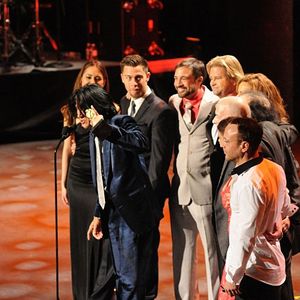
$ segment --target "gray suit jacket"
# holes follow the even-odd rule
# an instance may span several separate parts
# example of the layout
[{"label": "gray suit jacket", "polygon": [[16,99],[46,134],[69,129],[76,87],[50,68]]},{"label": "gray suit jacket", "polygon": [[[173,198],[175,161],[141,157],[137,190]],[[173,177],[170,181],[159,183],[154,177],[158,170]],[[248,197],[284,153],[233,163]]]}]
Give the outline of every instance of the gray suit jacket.
[{"label": "gray suit jacket", "polygon": [[188,129],[184,121],[180,111],[180,104],[183,99],[176,94],[170,97],[169,103],[177,110],[179,123],[179,136],[177,145],[176,162],[176,166],[174,167],[173,190],[178,190],[178,201],[180,205],[189,205],[191,198],[197,205],[206,205],[212,203],[212,190],[210,174],[210,144],[207,137],[206,126],[212,106],[219,99],[209,89],[205,87],[205,92],[201,101],[198,116],[193,125],[190,131]]}]

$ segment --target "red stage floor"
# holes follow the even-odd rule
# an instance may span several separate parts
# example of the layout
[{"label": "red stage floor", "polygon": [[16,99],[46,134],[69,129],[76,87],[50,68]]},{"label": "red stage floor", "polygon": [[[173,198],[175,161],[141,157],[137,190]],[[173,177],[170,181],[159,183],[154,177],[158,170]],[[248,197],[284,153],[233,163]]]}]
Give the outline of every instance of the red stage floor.
[{"label": "red stage floor", "polygon": [[[12,299],[49,300],[56,299],[55,234],[53,153],[57,140],[0,145],[0,211],[1,215],[0,264],[0,299]],[[60,299],[65,300],[71,299],[69,248],[68,208],[62,204],[58,196],[59,224],[59,291]],[[161,224],[161,242],[159,251],[160,267],[159,300],[167,300],[174,299],[172,282],[171,245],[170,229],[168,209],[166,204],[165,211],[165,217]],[[206,282],[204,272],[203,254],[200,246],[198,261],[200,281],[198,285],[200,293],[196,299],[207,299],[206,291]],[[293,274],[295,294],[300,296],[300,255],[293,258]],[[296,156],[300,159],[300,144],[298,142]]]}]

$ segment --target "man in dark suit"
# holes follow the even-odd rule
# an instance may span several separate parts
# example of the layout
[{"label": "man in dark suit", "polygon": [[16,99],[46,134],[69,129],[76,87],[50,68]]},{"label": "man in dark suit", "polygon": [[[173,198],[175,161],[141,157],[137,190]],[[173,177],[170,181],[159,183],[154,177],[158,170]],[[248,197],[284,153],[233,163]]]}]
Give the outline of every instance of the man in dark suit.
[{"label": "man in dark suit", "polygon": [[214,202],[213,203],[213,223],[217,238],[217,247],[219,270],[220,279],[221,278],[224,266],[228,245],[228,214],[222,203],[221,192],[224,185],[228,179],[234,167],[234,163],[230,161],[225,160],[223,149],[220,147],[219,138],[214,137],[210,134],[213,123],[216,127],[220,121],[229,117],[250,117],[250,108],[245,104],[242,101],[238,96],[228,96],[220,99],[215,106],[215,108],[211,113],[210,121],[207,127],[209,140],[211,144],[211,151],[210,155],[211,171]]},{"label": "man in dark suit", "polygon": [[[150,140],[149,149],[144,155],[147,170],[154,193],[155,200],[159,202],[161,215],[162,216],[165,199],[170,195],[170,182],[168,176],[168,171],[172,155],[175,134],[177,129],[177,114],[167,103],[154,94],[148,85],[150,74],[147,61],[139,55],[127,55],[121,62],[121,78],[127,92],[126,96],[121,99],[120,104],[122,114],[128,114],[133,117],[144,134]],[[156,227],[153,248],[152,266],[153,270],[152,279],[150,279],[147,289],[147,295],[146,299],[153,299],[157,296],[158,280],[158,249],[160,237],[159,232],[159,221]]]},{"label": "man in dark suit", "polygon": [[85,115],[90,118],[92,128],[91,133],[93,137],[91,145],[91,152],[92,172],[99,199],[96,206],[95,216],[88,230],[88,240],[92,235],[97,239],[102,239],[104,229],[108,231],[111,244],[116,277],[117,298],[138,300],[146,298],[146,286],[151,272],[151,265],[153,230],[159,219],[157,212],[158,203],[153,201],[151,184],[143,160],[140,154],[148,148],[148,141],[132,118],[128,116],[116,115],[116,111],[108,94],[97,85],[88,85],[76,91],[73,97],[73,107],[77,108],[77,113]]}]

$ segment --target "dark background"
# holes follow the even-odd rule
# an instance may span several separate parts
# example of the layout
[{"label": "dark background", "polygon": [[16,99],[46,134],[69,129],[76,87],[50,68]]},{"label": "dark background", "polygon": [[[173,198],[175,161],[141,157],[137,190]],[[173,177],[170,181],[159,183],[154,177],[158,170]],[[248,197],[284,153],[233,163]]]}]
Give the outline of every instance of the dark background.
[{"label": "dark background", "polygon": [[[120,7],[125,1],[115,0],[40,0],[40,18],[59,46],[58,58],[65,52],[78,52],[84,59],[86,42],[95,42],[99,51],[100,60],[120,61],[123,55],[124,47],[128,44],[132,45],[149,60],[179,57],[192,55],[206,62],[216,55],[232,54],[238,58],[244,69],[245,73],[254,72],[260,72],[266,75],[278,86],[285,101],[293,123],[300,129],[299,99],[300,93],[300,85],[298,72],[299,60],[299,23],[300,1],[284,0],[255,0],[251,1],[229,0],[163,0],[163,10],[155,9],[150,10],[146,8],[146,0],[136,1],[140,4],[128,14]],[[45,101],[45,106],[57,108],[69,93],[73,83],[76,73],[66,72],[62,82],[58,75],[57,84],[54,77],[50,76],[46,91],[50,90],[52,99],[49,105],[46,93],[43,97],[37,96],[35,101]],[[24,32],[34,15],[33,1],[25,0],[14,0],[14,7],[11,11],[12,17],[12,26],[15,32]],[[172,86],[173,73],[152,75],[152,82],[155,86],[159,95],[166,98],[175,92]],[[112,92],[115,97],[119,97],[124,91],[120,82],[118,68],[112,68],[109,72],[112,78]],[[155,40],[165,52],[164,56],[152,56],[147,54],[147,48],[151,40]],[[0,77],[0,96],[3,82],[5,82],[6,98],[10,94],[12,78]],[[21,92],[27,97],[26,87],[32,84],[24,84],[29,78],[22,79],[18,76],[19,84],[25,88]],[[147,32],[147,19],[153,19],[155,27],[152,33]],[[44,38],[44,44],[45,51],[53,51],[48,39]],[[134,24],[135,37],[132,36],[132,24]],[[43,78],[35,75],[36,83]],[[16,101],[21,101],[20,96],[16,95]],[[31,104],[28,98],[25,106]],[[2,117],[2,124],[6,121]],[[53,102],[55,96],[57,101]],[[49,74],[43,77],[48,78]]]}]

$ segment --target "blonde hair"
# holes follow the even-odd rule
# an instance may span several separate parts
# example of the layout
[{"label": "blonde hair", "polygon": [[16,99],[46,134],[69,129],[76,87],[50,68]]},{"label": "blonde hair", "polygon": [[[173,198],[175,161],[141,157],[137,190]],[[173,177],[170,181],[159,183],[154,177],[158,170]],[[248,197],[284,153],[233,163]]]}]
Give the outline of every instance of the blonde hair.
[{"label": "blonde hair", "polygon": [[217,56],[213,58],[207,63],[206,68],[209,76],[211,68],[217,66],[222,67],[224,68],[229,79],[233,79],[236,81],[240,80],[244,75],[244,72],[242,67],[240,63],[236,57],[232,55],[225,55],[221,56]]},{"label": "blonde hair", "polygon": [[284,102],[279,90],[271,80],[265,75],[261,73],[249,73],[239,80],[237,84],[237,90],[240,84],[245,83],[249,86],[250,90],[257,91],[261,92],[267,97],[278,116],[281,122],[287,123],[289,121],[289,117],[287,111],[286,111]]}]

